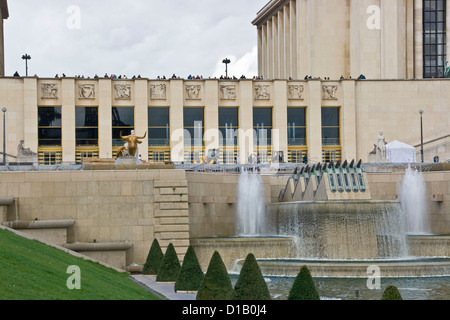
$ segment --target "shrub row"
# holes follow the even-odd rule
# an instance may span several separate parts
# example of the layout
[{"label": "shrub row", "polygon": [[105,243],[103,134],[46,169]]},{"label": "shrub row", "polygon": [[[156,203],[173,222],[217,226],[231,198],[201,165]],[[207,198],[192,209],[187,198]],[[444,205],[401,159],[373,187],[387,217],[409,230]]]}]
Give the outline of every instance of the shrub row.
[{"label": "shrub row", "polygon": [[196,255],[192,246],[189,246],[184,259],[183,265],[180,264],[176,251],[172,243],[168,246],[165,254],[163,254],[159,243],[156,238],[152,244],[142,271],[146,275],[156,275],[156,282],[175,282],[175,291],[197,291],[203,281],[204,275],[202,271]]},{"label": "shrub row", "polygon": [[[143,269],[143,274],[150,275],[156,275],[156,282],[175,282],[174,292],[182,291],[193,292],[197,291],[196,300],[271,300],[269,290],[256,259],[252,253],[246,257],[234,289],[226,267],[219,253],[215,251],[209,263],[206,274],[203,273],[193,247],[189,246],[182,265],[180,263],[173,244],[169,245],[164,255],[156,238],[152,244]],[[288,296],[288,300],[320,300],[320,296],[310,272],[307,266],[303,266],[295,279]],[[382,296],[382,300],[403,300],[396,286],[388,286]]]}]

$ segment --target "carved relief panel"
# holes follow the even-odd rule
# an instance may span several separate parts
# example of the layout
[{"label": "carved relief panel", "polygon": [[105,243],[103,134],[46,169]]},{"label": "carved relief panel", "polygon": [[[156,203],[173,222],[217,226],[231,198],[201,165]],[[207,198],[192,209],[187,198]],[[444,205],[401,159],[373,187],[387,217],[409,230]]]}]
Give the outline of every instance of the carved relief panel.
[{"label": "carved relief panel", "polygon": [[42,99],[58,99],[58,91],[59,89],[58,84],[47,84],[43,83],[41,87],[42,93]]},{"label": "carved relief panel", "polygon": [[130,100],[131,98],[131,85],[127,84],[116,84],[115,86],[114,84],[115,92],[115,99],[126,100]]},{"label": "carved relief panel", "polygon": [[199,85],[186,85],[185,88],[187,96],[187,100],[199,100],[200,98],[201,86]]},{"label": "carved relief panel", "polygon": [[220,88],[220,98],[224,100],[235,100],[236,98],[236,86],[234,85],[221,85]]},{"label": "carved relief panel", "polygon": [[158,84],[156,85],[151,85],[150,88],[150,98],[153,100],[163,100],[167,99],[167,88],[166,84]]},{"label": "carved relief panel", "polygon": [[303,99],[304,86],[302,85],[289,85],[288,90],[288,98],[292,100],[303,100],[304,98]]},{"label": "carved relief panel", "polygon": [[337,96],[336,96],[338,88],[338,86],[334,85],[323,85],[322,88],[322,96],[323,100],[337,100]]},{"label": "carved relief panel", "polygon": [[93,84],[80,84],[78,85],[79,91],[79,98],[82,99],[95,99],[95,85]]},{"label": "carved relief panel", "polygon": [[254,89],[255,91],[255,99],[258,100],[269,100],[270,98],[270,86],[268,85],[257,84]]}]

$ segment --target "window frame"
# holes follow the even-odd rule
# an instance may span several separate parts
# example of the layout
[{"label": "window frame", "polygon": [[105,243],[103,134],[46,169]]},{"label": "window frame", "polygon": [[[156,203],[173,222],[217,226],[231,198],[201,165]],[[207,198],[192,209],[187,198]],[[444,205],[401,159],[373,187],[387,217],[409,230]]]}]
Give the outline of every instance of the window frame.
[{"label": "window frame", "polygon": [[[447,6],[445,0],[423,0],[422,24],[423,28],[423,78],[440,78],[444,77],[444,72],[446,65],[447,58],[446,51],[447,42],[446,37],[446,12]],[[434,4],[434,9],[433,6],[430,4]]]}]

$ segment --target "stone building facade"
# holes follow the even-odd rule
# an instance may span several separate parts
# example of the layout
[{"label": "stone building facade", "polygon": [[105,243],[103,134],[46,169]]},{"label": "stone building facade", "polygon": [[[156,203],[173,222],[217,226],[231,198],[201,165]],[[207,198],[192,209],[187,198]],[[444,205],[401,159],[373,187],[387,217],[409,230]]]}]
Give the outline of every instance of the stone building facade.
[{"label": "stone building facade", "polygon": [[446,46],[450,38],[450,26],[448,22],[450,10],[446,0],[338,0],[334,1],[320,0],[272,0],[260,10],[253,22],[258,31],[259,74],[270,79],[302,79],[307,75],[315,77],[328,77],[338,80],[340,76],[356,78],[362,74],[371,79],[418,79],[436,77],[442,77],[450,47]]},{"label": "stone building facade", "polygon": [[310,163],[343,159],[360,159],[367,161],[381,130],[388,142],[398,140],[417,147],[419,153],[421,136],[419,110],[423,109],[423,132],[425,148],[425,161],[430,163],[437,152],[442,162],[448,159],[450,80],[444,79],[380,80],[241,80],[186,80],[180,79],[160,80],[142,79],[128,80],[25,77],[27,78],[0,78],[0,105],[6,107],[6,148],[9,162],[14,162],[18,144],[24,139],[24,147],[38,153],[40,164],[67,163],[80,162],[82,157],[112,158],[123,143],[119,134],[129,134],[133,129],[139,137],[148,132],[139,149],[142,159],[151,162],[200,162],[212,150],[218,151],[220,163],[247,163],[250,155],[257,154],[261,162],[271,163],[281,160],[285,162],[301,162],[306,154]]},{"label": "stone building facade", "polygon": [[5,59],[4,40],[4,20],[8,19],[9,17],[9,12],[8,7],[7,0],[1,0],[0,3],[0,76],[4,76],[5,74]]}]

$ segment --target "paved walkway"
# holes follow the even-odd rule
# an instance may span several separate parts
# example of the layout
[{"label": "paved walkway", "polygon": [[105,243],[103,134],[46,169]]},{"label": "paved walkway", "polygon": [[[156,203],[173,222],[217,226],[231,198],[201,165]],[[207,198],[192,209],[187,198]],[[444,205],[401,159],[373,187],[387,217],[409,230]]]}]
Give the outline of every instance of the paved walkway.
[{"label": "paved walkway", "polygon": [[136,275],[132,275],[131,278],[148,288],[152,292],[156,295],[163,299],[174,300],[196,300],[196,294],[182,293],[175,293],[174,288],[174,284],[165,284],[156,282],[156,276]]}]

